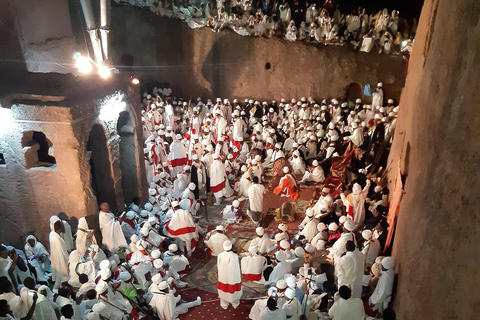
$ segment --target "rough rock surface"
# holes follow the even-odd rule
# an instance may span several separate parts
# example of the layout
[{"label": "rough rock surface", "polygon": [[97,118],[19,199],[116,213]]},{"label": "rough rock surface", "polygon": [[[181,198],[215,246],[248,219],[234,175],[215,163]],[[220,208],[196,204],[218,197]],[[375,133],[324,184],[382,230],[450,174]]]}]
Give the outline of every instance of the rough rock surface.
[{"label": "rough rock surface", "polygon": [[[140,118],[140,112],[138,99],[139,91],[133,90],[120,81],[116,83],[97,83],[98,79],[77,79],[73,81],[68,77],[56,75],[57,80],[63,77],[64,83],[47,92],[53,96],[41,96],[44,87],[29,83],[27,75],[24,80],[24,85],[16,92],[11,88],[8,96],[3,96],[0,109],[0,145],[6,164],[0,166],[0,213],[2,220],[0,227],[0,241],[23,248],[25,236],[32,233],[44,244],[48,245],[49,221],[50,216],[63,212],[62,217],[69,221],[74,232],[78,218],[98,213],[97,200],[91,187],[92,177],[90,163],[90,155],[87,146],[94,125],[101,125],[105,152],[95,155],[105,160],[106,165],[95,169],[110,176],[112,182],[110,195],[112,211],[123,210],[125,199],[123,195],[120,149],[119,150],[120,137],[117,131],[117,122],[120,111],[128,112],[134,126],[133,137],[136,142],[130,151],[138,164],[133,172],[137,179],[139,197],[145,197],[147,188],[144,178],[142,130],[138,122]],[[49,167],[32,165],[38,143],[31,146],[26,145],[32,138],[33,131],[43,132],[53,145],[49,152],[56,158],[56,165]],[[79,95],[77,86],[83,86],[86,91]],[[46,82],[49,75],[39,76]],[[117,99],[116,103],[111,104],[112,99]]]},{"label": "rough rock surface", "polygon": [[[134,57],[134,72],[143,79],[150,79],[169,82],[175,96],[213,98],[217,97],[269,99],[308,97],[320,98],[329,97],[344,97],[349,84],[355,82],[363,86],[367,84],[374,85],[379,81],[383,81],[388,96],[398,100],[404,84],[406,72],[406,61],[399,56],[358,53],[349,44],[343,47],[337,46],[314,45],[298,42],[293,43],[283,40],[241,36],[228,29],[214,34],[210,28],[190,29],[187,24],[181,21],[160,17],[146,10],[127,6],[112,6],[111,48],[115,65],[119,65],[121,56],[129,54]],[[268,62],[271,69],[265,68]]]},{"label": "rough rock surface", "polygon": [[404,90],[401,98],[399,119],[390,157],[390,181],[392,185],[396,164],[400,161],[402,173],[406,175],[405,192],[399,213],[394,250],[398,275],[398,286],[395,307],[398,319],[477,319],[480,312],[480,231],[480,216],[478,206],[480,198],[480,108],[480,95],[478,77],[480,73],[480,2],[473,0],[446,1],[442,0],[427,0],[424,5]]}]

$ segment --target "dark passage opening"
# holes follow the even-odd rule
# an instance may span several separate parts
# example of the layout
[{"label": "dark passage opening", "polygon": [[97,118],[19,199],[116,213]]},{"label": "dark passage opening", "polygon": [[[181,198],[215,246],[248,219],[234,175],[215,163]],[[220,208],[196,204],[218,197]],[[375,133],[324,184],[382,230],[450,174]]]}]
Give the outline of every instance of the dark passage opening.
[{"label": "dark passage opening", "polygon": [[109,203],[112,212],[116,213],[118,210],[115,193],[113,176],[112,173],[106,134],[102,126],[97,124],[92,128],[87,145],[87,150],[91,152],[90,160],[91,172],[91,187],[99,205],[104,202]]},{"label": "dark passage opening", "polygon": [[122,184],[125,202],[128,206],[132,201],[133,199],[138,197],[137,163],[135,153],[135,141],[134,128],[128,111],[124,111],[120,113],[117,124],[117,132],[121,138],[120,143],[120,167],[122,174]]}]

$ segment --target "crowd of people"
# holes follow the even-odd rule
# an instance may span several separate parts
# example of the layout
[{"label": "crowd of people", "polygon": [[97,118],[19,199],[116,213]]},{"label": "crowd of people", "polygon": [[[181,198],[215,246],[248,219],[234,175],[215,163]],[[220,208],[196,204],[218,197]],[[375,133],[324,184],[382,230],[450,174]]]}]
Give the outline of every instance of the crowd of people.
[{"label": "crowd of people", "polygon": [[[394,134],[398,108],[390,98],[385,106],[382,83],[378,83],[369,105],[359,100],[342,102],[336,99],[316,101],[312,97],[277,101],[231,100],[227,99],[187,101],[173,97],[168,84],[144,93],[142,119],[145,144],[144,155],[149,197],[145,204],[135,199],[122,214],[111,213],[108,203],[101,203],[98,218],[101,243],[85,217],[79,219],[76,234],[72,234],[71,225],[57,216],[50,217],[49,250],[32,235],[27,236],[24,250],[0,245],[0,319],[139,319],[147,317],[172,320],[201,304],[201,297],[189,302],[183,300],[177,289],[188,285],[184,278],[191,271],[189,258],[202,240],[208,255],[217,259],[219,300],[222,308],[238,308],[242,297],[242,282],[251,281],[268,288],[268,296],[257,299],[249,314],[251,320],[280,319],[299,319],[303,314],[309,319],[357,319],[372,318],[395,319],[395,314],[390,307],[394,276],[394,262],[388,254],[387,236],[388,190],[381,178],[389,146]],[[266,207],[274,205],[263,200],[267,191],[294,201],[306,187],[318,189],[305,212],[296,213],[303,219],[295,229],[282,221],[275,232],[260,226]],[[222,209],[223,222],[209,232],[199,224],[202,206],[209,205],[209,199]],[[241,222],[252,224],[252,238],[247,249],[237,248],[227,229]]]},{"label": "crowd of people", "polygon": [[341,12],[339,4],[334,8],[331,0],[321,1],[312,1],[238,0],[226,1],[222,0],[212,1],[159,1],[115,0],[119,3],[133,5],[147,9],[159,15],[184,21],[193,29],[207,26],[216,32],[226,28],[230,29],[242,36],[272,37],[283,38],[289,41],[302,41],[335,45],[341,45],[349,43],[362,52],[368,52],[373,51],[386,54],[403,54],[408,55],[412,49],[414,36],[416,31],[416,19],[409,30],[406,20],[399,18],[398,12],[394,10],[390,13],[385,9],[369,14],[365,9],[359,8],[349,13]]}]

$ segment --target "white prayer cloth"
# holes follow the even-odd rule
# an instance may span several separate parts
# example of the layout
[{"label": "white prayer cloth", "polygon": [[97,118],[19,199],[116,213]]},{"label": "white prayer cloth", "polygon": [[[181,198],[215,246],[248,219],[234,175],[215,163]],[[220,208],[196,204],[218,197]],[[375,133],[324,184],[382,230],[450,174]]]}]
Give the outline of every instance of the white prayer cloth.
[{"label": "white prayer cloth", "polygon": [[378,256],[381,249],[380,243],[379,243],[377,239],[373,239],[368,242],[369,243],[364,244],[364,248],[363,248],[362,252],[365,257],[366,254],[366,264],[370,264],[369,265],[373,264],[375,260]]},{"label": "white prayer cloth", "polygon": [[58,288],[61,284],[62,279],[68,276],[68,255],[67,248],[65,242],[61,236],[57,233],[55,231],[51,231],[49,237],[51,256],[52,280],[55,284],[54,283],[54,288]]},{"label": "white prayer cloth", "polygon": [[342,192],[341,197],[343,203],[348,211],[348,206],[353,206],[353,220],[355,224],[357,230],[364,223],[365,217],[365,208],[364,204],[370,187],[370,179],[367,179],[366,185],[362,191],[360,184],[356,183],[354,184],[353,189],[351,196],[352,201],[350,202],[346,196]]},{"label": "white prayer cloth", "polygon": [[274,268],[269,277],[268,282],[273,284],[277,282],[279,280],[284,278],[284,276],[292,271],[292,264],[285,261],[280,261]]},{"label": "white prayer cloth", "polygon": [[248,195],[249,199],[250,209],[257,212],[262,212],[263,210],[263,198],[266,191],[265,187],[261,184],[252,184],[248,189]]},{"label": "white prayer cloth", "polygon": [[211,171],[210,182],[210,186],[211,190],[214,194],[215,198],[221,198],[222,196],[229,197],[234,193],[230,186],[226,174],[224,164],[219,160],[214,160],[211,166],[210,173]]},{"label": "white prayer cloth", "polygon": [[271,239],[266,235],[261,236],[263,237],[257,237],[253,239],[250,243],[249,248],[251,248],[255,246],[258,248],[258,252],[263,255],[264,254],[270,251],[276,247],[275,241]]},{"label": "white prayer cloth", "polygon": [[227,205],[222,211],[221,213],[223,217],[223,219],[227,220],[227,223],[231,224],[236,222],[236,217],[233,205]]},{"label": "white prayer cloth", "polygon": [[249,314],[249,318],[253,320],[259,320],[261,314],[266,307],[266,304],[268,300],[268,298],[264,298],[266,299],[260,299],[255,301],[254,305],[251,309]]},{"label": "white prayer cloth", "polygon": [[169,293],[165,293],[158,291],[159,293],[155,294],[154,292],[154,297],[155,307],[157,311],[158,316],[163,320],[174,320],[178,316],[175,312],[175,307],[176,303],[175,299],[173,295]]},{"label": "white prayer cloth", "polygon": [[356,268],[357,275],[351,289],[352,289],[352,297],[355,298],[361,298],[362,292],[362,286],[364,271],[364,257],[363,253],[356,249],[352,254],[355,260]]},{"label": "white prayer cloth", "polygon": [[[37,281],[46,281],[48,280],[44,272],[49,269],[50,265],[50,256],[48,251],[43,244],[37,241],[37,240],[33,235],[29,235],[26,239],[26,243],[24,247],[27,259],[30,264],[36,269],[37,275]],[[35,241],[34,247],[30,246],[28,242],[31,239]]]},{"label": "white prayer cloth", "polygon": [[310,243],[312,240],[318,232],[317,227],[317,226],[319,222],[316,218],[311,218],[305,225],[305,226],[301,232]]},{"label": "white prayer cloth", "polygon": [[242,258],[241,263],[241,269],[243,277],[248,281],[252,281],[258,283],[264,283],[265,281],[263,273],[267,266],[267,261],[265,257],[257,254],[249,255]]},{"label": "white prayer cloth", "polygon": [[301,181],[302,182],[312,181],[318,183],[320,183],[324,181],[325,179],[324,172],[321,166],[317,166],[307,171],[305,171],[305,173]]},{"label": "white prayer cloth", "polygon": [[95,263],[92,261],[85,261],[82,256],[78,250],[75,250],[70,253],[68,264],[70,277],[69,284],[75,287],[79,288],[81,285],[79,281],[79,274],[87,274],[89,281],[94,281],[96,272],[95,267]]},{"label": "white prayer cloth", "polygon": [[218,232],[214,234],[206,241],[205,242],[207,246],[211,251],[211,255],[213,256],[217,256],[222,252],[224,251],[223,247],[223,243],[227,240],[229,240],[229,239],[225,234]]},{"label": "white prayer cloth", "polygon": [[2,294],[0,294],[0,300],[5,300],[7,301],[14,316],[18,319],[25,317],[28,311],[25,306],[24,302],[22,301],[21,297],[12,292],[6,292]]},{"label": "white prayer cloth", "polygon": [[243,292],[242,288],[240,268],[239,260],[237,254],[231,251],[224,251],[218,255],[217,260],[218,278],[217,289],[220,299],[226,301],[230,303],[234,306],[238,305],[238,304]]},{"label": "white prayer cloth", "polygon": [[283,309],[279,308],[272,311],[269,308],[265,308],[261,313],[259,319],[262,320],[273,320],[286,319],[285,311]]},{"label": "white prayer cloth", "polygon": [[338,285],[339,287],[343,285],[353,288],[353,284],[357,276],[356,262],[352,252],[346,252],[346,254],[342,256],[336,266],[336,272],[338,279]]},{"label": "white prayer cloth", "polygon": [[303,313],[303,309],[301,304],[296,297],[294,297],[294,298],[288,301],[283,304],[282,308],[285,312],[287,319],[292,320],[299,320],[299,316]]},{"label": "white prayer cloth", "polygon": [[340,297],[332,306],[329,310],[329,314],[333,319],[338,320],[363,320],[365,315],[364,312],[364,308],[362,300],[357,298],[350,298],[346,300]]},{"label": "white prayer cloth", "polygon": [[383,89],[378,89],[378,88],[372,91],[372,106],[373,110],[376,110],[377,107],[380,108],[383,106]]},{"label": "white prayer cloth", "polygon": [[303,176],[305,172],[305,164],[302,158],[300,157],[293,157],[290,161],[293,171],[293,174],[297,176]]},{"label": "white prayer cloth", "polygon": [[120,246],[128,247],[120,224],[115,217],[112,212],[108,212],[108,213],[100,211],[99,216],[99,222],[100,228],[102,235],[102,243],[106,246],[114,255]]},{"label": "white prayer cloth", "polygon": [[382,311],[387,308],[390,301],[393,288],[394,278],[394,274],[392,269],[384,271],[383,270],[376,287],[375,290],[369,300],[371,304],[375,305],[372,309]]},{"label": "white prayer cloth", "polygon": [[86,238],[90,230],[89,228],[85,217],[83,217],[78,220],[78,227],[76,235],[76,248],[79,252],[81,255],[85,254],[87,248],[92,246],[93,244],[97,244],[97,242],[94,234],[90,238]]}]

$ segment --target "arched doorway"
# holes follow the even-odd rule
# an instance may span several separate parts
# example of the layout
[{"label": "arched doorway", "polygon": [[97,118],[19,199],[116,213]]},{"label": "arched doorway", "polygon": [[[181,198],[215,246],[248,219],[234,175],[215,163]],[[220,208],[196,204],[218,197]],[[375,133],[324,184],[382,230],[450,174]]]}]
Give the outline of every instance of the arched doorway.
[{"label": "arched doorway", "polygon": [[119,147],[120,151],[120,167],[122,175],[122,184],[125,204],[129,205],[133,199],[139,196],[138,190],[137,167],[135,141],[134,127],[132,123],[130,115],[128,111],[124,111],[119,114],[119,117],[117,123],[117,132],[120,137],[120,143]]},{"label": "arched doorway", "polygon": [[91,174],[91,187],[93,192],[97,199],[99,205],[104,202],[109,203],[112,212],[116,213],[118,210],[114,186],[114,181],[112,173],[106,134],[102,126],[97,124],[92,127],[87,145],[87,150],[91,152],[90,160]]},{"label": "arched doorway", "polygon": [[354,102],[357,98],[362,98],[363,94],[362,93],[362,89],[361,85],[355,82],[352,82],[352,83],[348,85],[346,92],[346,101],[350,101]]}]

